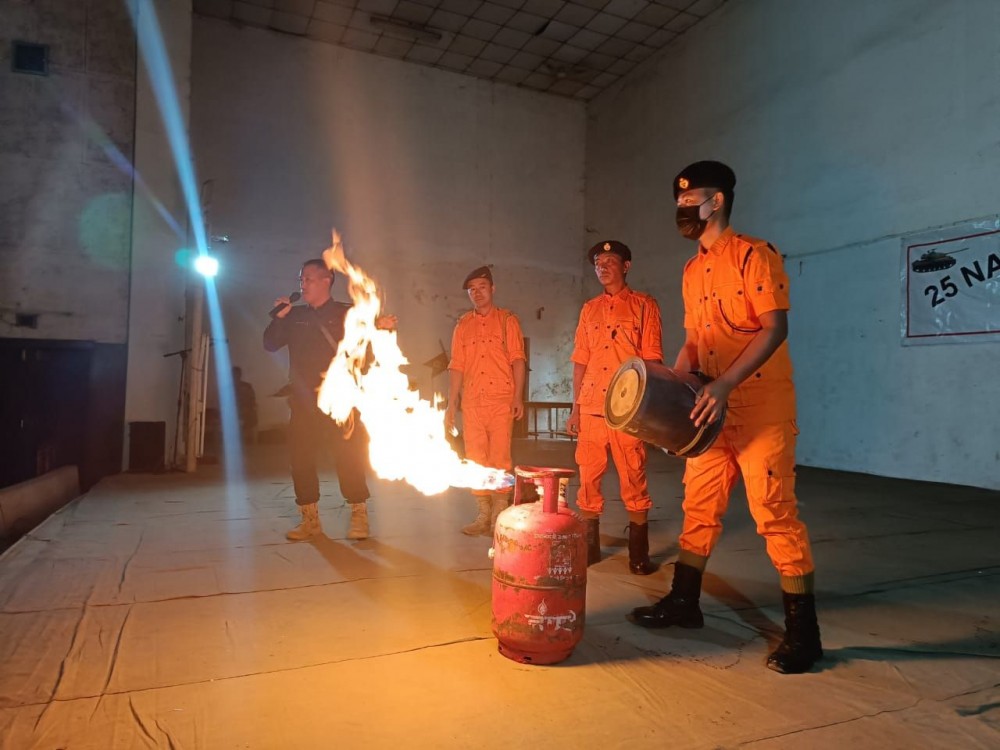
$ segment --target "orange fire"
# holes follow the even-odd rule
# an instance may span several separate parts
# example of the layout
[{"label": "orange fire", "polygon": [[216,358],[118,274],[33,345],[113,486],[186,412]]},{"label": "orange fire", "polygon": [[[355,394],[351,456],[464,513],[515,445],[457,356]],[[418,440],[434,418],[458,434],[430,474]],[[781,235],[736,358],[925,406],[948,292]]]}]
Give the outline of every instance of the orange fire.
[{"label": "orange fire", "polygon": [[398,346],[396,332],[375,326],[382,310],[375,282],[361,268],[347,261],[339,234],[333,231],[333,246],[324,251],[323,258],[329,268],[347,277],[353,306],[346,315],[344,337],[326,374],[319,393],[318,407],[342,425],[349,419],[353,409],[357,409],[370,437],[370,460],[375,473],[383,479],[404,480],[424,494],[439,494],[450,486],[483,489],[496,489],[513,484],[513,478],[505,472],[460,459],[445,439],[444,414],[438,407],[442,397],[435,393],[433,403],[424,400],[411,388],[402,367],[409,363]]}]

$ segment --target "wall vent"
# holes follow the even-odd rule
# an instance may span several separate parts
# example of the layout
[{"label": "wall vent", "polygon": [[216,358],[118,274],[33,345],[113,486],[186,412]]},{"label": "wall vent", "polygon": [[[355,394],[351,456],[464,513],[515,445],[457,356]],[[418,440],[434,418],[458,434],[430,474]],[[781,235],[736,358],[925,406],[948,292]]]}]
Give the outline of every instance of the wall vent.
[{"label": "wall vent", "polygon": [[18,41],[14,41],[12,52],[12,68],[14,72],[46,76],[48,75],[48,45]]}]

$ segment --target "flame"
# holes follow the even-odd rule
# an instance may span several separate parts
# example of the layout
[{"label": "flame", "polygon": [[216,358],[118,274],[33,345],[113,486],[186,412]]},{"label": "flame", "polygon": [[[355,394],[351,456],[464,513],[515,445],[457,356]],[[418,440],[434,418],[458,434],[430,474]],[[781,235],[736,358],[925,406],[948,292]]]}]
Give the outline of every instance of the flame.
[{"label": "flame", "polygon": [[344,336],[325,376],[319,392],[318,407],[340,424],[348,423],[355,408],[370,436],[369,452],[372,469],[383,479],[406,481],[422,493],[429,495],[441,493],[450,486],[480,489],[499,489],[513,485],[513,477],[502,470],[487,467],[459,458],[445,439],[444,412],[438,408],[442,396],[435,394],[433,403],[423,399],[411,388],[402,366],[409,364],[398,345],[396,332],[378,328],[376,324],[381,312],[381,302],[376,284],[363,270],[346,259],[340,235],[334,230],[332,246],[323,252],[323,258],[329,268],[346,276],[353,306],[346,315]]}]

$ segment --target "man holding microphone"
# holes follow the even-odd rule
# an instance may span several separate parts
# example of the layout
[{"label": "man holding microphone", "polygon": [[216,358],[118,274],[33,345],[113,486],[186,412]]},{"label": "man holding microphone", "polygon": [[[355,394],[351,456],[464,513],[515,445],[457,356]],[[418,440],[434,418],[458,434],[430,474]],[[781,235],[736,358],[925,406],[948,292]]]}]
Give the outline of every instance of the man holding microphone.
[{"label": "man holding microphone", "polygon": [[[301,516],[301,523],[285,535],[293,541],[307,540],[323,533],[318,513],[319,483],[317,464],[318,452],[327,440],[333,452],[340,491],[352,510],[348,539],[367,539],[369,528],[366,502],[370,496],[366,478],[368,462],[368,436],[357,414],[347,425],[339,425],[317,407],[318,389],[343,337],[345,318],[352,305],[333,300],[330,295],[335,276],[322,259],[310,259],[302,265],[299,275],[302,305],[292,305],[294,295],[276,299],[271,322],[263,333],[263,345],[268,352],[275,352],[287,346],[289,354],[289,446],[291,471],[296,500]],[[397,323],[395,316],[382,316],[375,322],[379,328],[392,329]]]}]

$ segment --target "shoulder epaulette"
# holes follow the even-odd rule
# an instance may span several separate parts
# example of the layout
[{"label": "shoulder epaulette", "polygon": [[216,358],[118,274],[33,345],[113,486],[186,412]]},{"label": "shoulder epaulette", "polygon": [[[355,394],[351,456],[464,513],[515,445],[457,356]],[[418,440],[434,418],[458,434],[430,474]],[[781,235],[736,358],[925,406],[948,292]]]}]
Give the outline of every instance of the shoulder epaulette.
[{"label": "shoulder epaulette", "polygon": [[773,252],[780,255],[771,243],[761,239],[747,235],[741,234],[736,234],[735,237],[748,246],[743,256],[741,264],[741,274],[743,274],[755,249],[767,247]]}]

